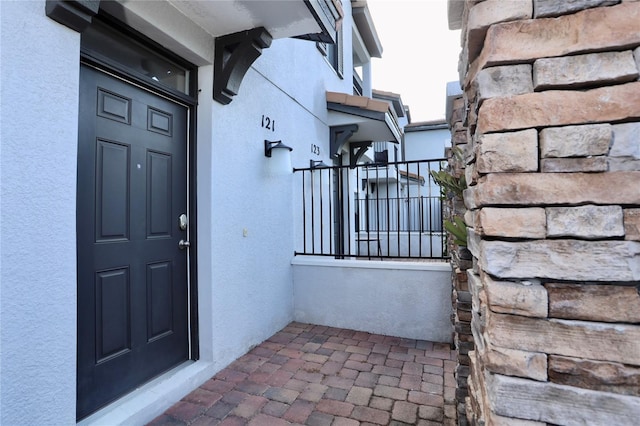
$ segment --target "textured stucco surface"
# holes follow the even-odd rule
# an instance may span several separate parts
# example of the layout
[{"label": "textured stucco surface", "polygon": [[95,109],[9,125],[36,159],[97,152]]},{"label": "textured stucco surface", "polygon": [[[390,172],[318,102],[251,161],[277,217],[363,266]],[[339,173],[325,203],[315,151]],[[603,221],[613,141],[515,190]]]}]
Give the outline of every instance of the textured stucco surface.
[{"label": "textured stucco surface", "polygon": [[440,342],[451,342],[452,327],[450,320],[451,310],[450,299],[450,266],[445,263],[422,263],[359,261],[335,261],[304,259],[295,259],[293,263],[294,287],[294,319],[300,322],[346,328],[380,334]]},{"label": "textured stucco surface", "polygon": [[46,18],[44,1],[4,1],[0,3],[1,85],[1,116],[0,233],[2,252],[0,268],[1,296],[0,314],[1,412],[0,423],[9,425],[28,424],[75,424],[76,340],[76,269],[75,200],[77,140],[79,47],[80,39],[78,34]]}]

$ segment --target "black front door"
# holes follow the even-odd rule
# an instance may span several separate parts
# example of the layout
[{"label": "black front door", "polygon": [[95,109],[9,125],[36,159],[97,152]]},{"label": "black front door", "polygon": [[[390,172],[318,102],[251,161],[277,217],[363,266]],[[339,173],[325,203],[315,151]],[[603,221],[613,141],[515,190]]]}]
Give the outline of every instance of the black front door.
[{"label": "black front door", "polygon": [[179,217],[187,212],[187,122],[188,108],[83,64],[80,76],[78,171],[77,202],[78,314],[77,417],[83,418],[115,399],[188,358],[188,315],[187,250],[178,246],[180,241],[187,239],[186,231],[179,225]]}]

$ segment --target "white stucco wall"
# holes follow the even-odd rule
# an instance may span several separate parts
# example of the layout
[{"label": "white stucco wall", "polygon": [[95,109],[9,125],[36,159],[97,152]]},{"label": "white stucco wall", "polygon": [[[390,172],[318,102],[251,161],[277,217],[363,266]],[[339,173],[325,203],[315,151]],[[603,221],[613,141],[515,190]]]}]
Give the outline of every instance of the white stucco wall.
[{"label": "white stucco wall", "polygon": [[450,140],[451,134],[447,127],[443,129],[417,131],[405,131],[405,154],[406,160],[418,160],[438,158],[445,158],[444,150],[446,146],[450,146]]},{"label": "white stucco wall", "polygon": [[2,249],[0,260],[1,301],[0,306],[0,423],[4,425],[43,424],[75,424],[76,342],[76,229],[75,218],[79,56],[80,35],[46,18],[44,1],[1,1],[0,6],[1,155],[0,164],[0,242]]},{"label": "white stucco wall", "polygon": [[[239,93],[229,105],[223,105],[213,102],[211,106],[212,122],[210,156],[210,179],[213,183],[210,194],[199,195],[199,202],[209,199],[204,209],[210,209],[211,231],[199,239],[211,239],[211,252],[200,254],[200,264],[211,263],[211,329],[213,354],[217,362],[229,362],[252,346],[267,338],[293,320],[293,281],[290,261],[294,251],[294,218],[301,214],[299,206],[295,205],[294,177],[291,167],[308,167],[311,143],[321,145],[323,153],[328,153],[329,147],[325,87],[346,85],[325,61],[313,42],[291,39],[273,40],[271,47],[265,50],[245,75]],[[264,157],[264,139],[274,141],[279,140],[292,148],[290,169],[273,172],[272,168],[275,160]],[[274,131],[263,127],[263,115],[276,123]]]},{"label": "white stucco wall", "polygon": [[351,329],[379,334],[441,342],[451,342],[452,335],[450,294],[451,290],[450,277],[451,271],[449,263],[341,260],[296,257],[292,260],[294,281],[294,317],[296,321]]}]

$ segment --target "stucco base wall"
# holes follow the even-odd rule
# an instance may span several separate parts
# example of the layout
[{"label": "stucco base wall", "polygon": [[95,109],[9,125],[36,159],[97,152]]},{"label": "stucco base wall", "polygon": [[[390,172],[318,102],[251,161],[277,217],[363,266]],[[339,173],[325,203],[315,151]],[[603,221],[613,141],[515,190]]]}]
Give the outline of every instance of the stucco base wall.
[{"label": "stucco base wall", "polygon": [[446,263],[425,262],[375,261],[340,260],[295,257],[292,262],[294,287],[294,320],[302,322],[351,329],[379,334],[441,342],[451,342],[450,266]]}]

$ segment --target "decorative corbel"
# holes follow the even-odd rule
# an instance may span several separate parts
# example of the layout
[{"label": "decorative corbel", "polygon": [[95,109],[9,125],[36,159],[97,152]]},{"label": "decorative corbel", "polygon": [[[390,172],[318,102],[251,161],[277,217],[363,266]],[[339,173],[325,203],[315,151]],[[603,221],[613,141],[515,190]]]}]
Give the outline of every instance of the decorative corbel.
[{"label": "decorative corbel", "polygon": [[241,82],[252,63],[261,55],[263,49],[269,47],[272,41],[271,35],[262,27],[252,29],[215,38],[213,98],[221,104],[229,104],[234,96],[238,93]]},{"label": "decorative corbel", "polygon": [[344,145],[351,137],[354,133],[358,131],[358,124],[348,124],[350,125],[330,126],[330,153],[333,158],[337,158]]},{"label": "decorative corbel", "polygon": [[45,9],[46,16],[67,27],[81,33],[91,24],[92,19],[98,12],[100,4],[100,0],[46,0]]},{"label": "decorative corbel", "polygon": [[350,168],[355,168],[358,162],[372,144],[372,141],[365,141],[361,142],[354,142],[350,143],[349,147],[350,153]]}]

